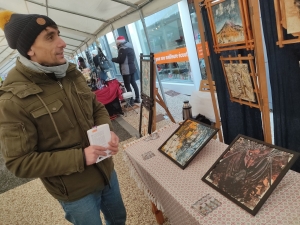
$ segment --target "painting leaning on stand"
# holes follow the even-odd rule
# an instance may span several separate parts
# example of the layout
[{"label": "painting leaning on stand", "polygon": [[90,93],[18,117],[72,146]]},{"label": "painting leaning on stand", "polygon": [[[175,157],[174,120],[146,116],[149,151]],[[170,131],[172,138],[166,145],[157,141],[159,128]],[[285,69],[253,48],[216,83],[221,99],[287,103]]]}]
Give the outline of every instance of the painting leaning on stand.
[{"label": "painting leaning on stand", "polygon": [[110,150],[112,155],[117,154],[118,150],[119,139],[115,133],[111,131],[111,139],[107,147],[99,146],[90,146],[86,131],[95,126],[107,123],[112,128],[109,116],[104,106],[96,100],[95,96],[87,85],[84,77],[76,68],[76,64],[68,63],[64,57],[64,49],[66,45],[59,35],[59,31],[55,22],[47,16],[32,14],[14,14],[8,11],[2,11],[0,15],[0,26],[4,31],[9,46],[13,49],[17,49],[20,55],[16,61],[16,65],[8,74],[0,91],[0,146],[7,168],[18,177],[29,178],[40,178],[48,192],[59,201],[65,212],[66,219],[72,223],[80,225],[102,224],[100,216],[100,209],[105,216],[106,224],[125,224],[126,212],[121,196],[117,177],[111,157],[96,164],[97,157],[106,155],[106,149]]}]

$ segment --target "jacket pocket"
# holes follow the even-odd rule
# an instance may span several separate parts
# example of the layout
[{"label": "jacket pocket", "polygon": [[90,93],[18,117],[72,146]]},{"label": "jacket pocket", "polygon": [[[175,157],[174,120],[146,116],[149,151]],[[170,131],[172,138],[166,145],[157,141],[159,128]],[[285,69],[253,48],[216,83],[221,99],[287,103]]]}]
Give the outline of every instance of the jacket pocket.
[{"label": "jacket pocket", "polygon": [[[39,108],[32,111],[31,110],[31,114],[35,120],[38,126],[38,131],[43,134],[44,138],[47,139],[58,136],[55,127],[56,126],[59,133],[62,134],[62,133],[71,129],[75,127],[73,125],[64,109],[63,104],[60,100],[57,100],[47,105],[46,104],[47,108],[43,106]],[[52,116],[52,119],[49,114],[50,112]]]},{"label": "jacket pocket", "polygon": [[61,195],[68,196],[68,192],[64,183],[61,176],[56,176],[54,177],[50,177],[42,178],[42,180],[44,183],[44,184],[50,193],[61,196]]},{"label": "jacket pocket", "polygon": [[21,123],[5,123],[7,124],[2,124],[0,127],[0,139],[2,142],[0,146],[2,151],[5,156],[9,157],[13,157],[22,155],[25,153],[25,149],[27,138],[27,136],[25,128],[23,124]]}]

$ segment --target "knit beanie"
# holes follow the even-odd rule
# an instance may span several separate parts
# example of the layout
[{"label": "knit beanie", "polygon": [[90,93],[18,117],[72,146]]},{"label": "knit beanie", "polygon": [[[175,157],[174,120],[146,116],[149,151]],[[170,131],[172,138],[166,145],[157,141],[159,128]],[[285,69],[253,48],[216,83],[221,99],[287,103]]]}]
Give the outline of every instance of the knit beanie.
[{"label": "knit beanie", "polygon": [[2,11],[0,14],[0,27],[4,32],[7,41],[10,48],[17,49],[20,54],[27,58],[28,58],[27,53],[33,44],[38,35],[47,27],[53,25],[57,25],[54,21],[48,17],[43,15],[33,14],[21,14],[13,13],[9,11]]},{"label": "knit beanie", "polygon": [[117,44],[125,43],[126,41],[124,36],[119,36],[116,41]]}]

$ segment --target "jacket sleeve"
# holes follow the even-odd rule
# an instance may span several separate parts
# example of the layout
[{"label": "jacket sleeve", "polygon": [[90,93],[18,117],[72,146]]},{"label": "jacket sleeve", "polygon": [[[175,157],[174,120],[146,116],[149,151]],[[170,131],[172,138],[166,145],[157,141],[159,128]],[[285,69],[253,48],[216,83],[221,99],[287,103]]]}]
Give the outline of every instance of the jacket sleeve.
[{"label": "jacket sleeve", "polygon": [[73,148],[47,152],[38,152],[38,142],[37,144],[38,136],[38,132],[33,122],[24,110],[13,102],[9,100],[0,100],[0,148],[7,167],[15,176],[23,178],[51,177],[61,175],[66,175],[77,172],[82,172],[84,169],[84,160],[82,148]]},{"label": "jacket sleeve", "polygon": [[126,50],[124,49],[120,49],[118,53],[118,57],[116,58],[112,58],[112,61],[116,63],[123,64],[126,58]]}]

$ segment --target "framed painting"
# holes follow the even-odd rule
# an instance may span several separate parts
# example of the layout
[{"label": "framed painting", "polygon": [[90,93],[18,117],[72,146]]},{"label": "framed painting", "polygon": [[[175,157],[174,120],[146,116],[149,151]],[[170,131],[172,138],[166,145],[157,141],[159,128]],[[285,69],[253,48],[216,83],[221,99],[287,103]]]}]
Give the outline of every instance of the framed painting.
[{"label": "framed painting", "polygon": [[[290,44],[299,43],[300,41],[300,0],[274,0],[274,6],[276,19],[277,31],[278,39],[277,46],[282,47],[286,44]],[[286,39],[287,38],[286,34],[290,34],[294,36],[294,38],[290,38]]]},{"label": "framed painting", "polygon": [[196,120],[188,119],[183,122],[169,138],[160,146],[158,150],[166,156],[177,165],[184,170],[193,159],[205,146],[209,142],[211,138],[215,136],[218,131],[218,129],[209,126]]},{"label": "framed painting", "polygon": [[155,79],[154,60],[154,55],[152,52],[150,55],[146,55],[140,54],[140,69],[141,77],[140,75],[141,85],[141,95],[142,99],[154,99]]},{"label": "framed painting", "polygon": [[153,118],[152,111],[151,107],[148,107],[142,103],[140,109],[140,118],[139,129],[139,133],[141,137],[145,136],[151,133],[152,122]]},{"label": "framed painting", "polygon": [[209,20],[211,29],[213,35],[214,49],[216,53],[223,51],[240,49],[244,48],[249,49],[254,49],[254,41],[252,33],[250,29],[251,26],[248,8],[246,0],[221,0],[217,1],[213,0],[205,0],[205,4],[208,11]]},{"label": "framed painting", "polygon": [[250,54],[246,57],[242,57],[239,55],[236,57],[232,57],[230,56],[226,58],[224,57],[220,57],[222,64],[225,77],[230,97],[230,100],[242,104],[248,105],[252,107],[260,108],[261,104],[260,105],[259,91],[257,83],[257,77],[255,71],[254,61],[254,57]]},{"label": "framed painting", "polygon": [[264,142],[242,135],[238,135],[214,164],[203,177],[202,180],[203,181],[235,203],[242,208],[254,216],[259,210],[279,183],[298,157],[299,153],[295,152],[276,146]]}]

